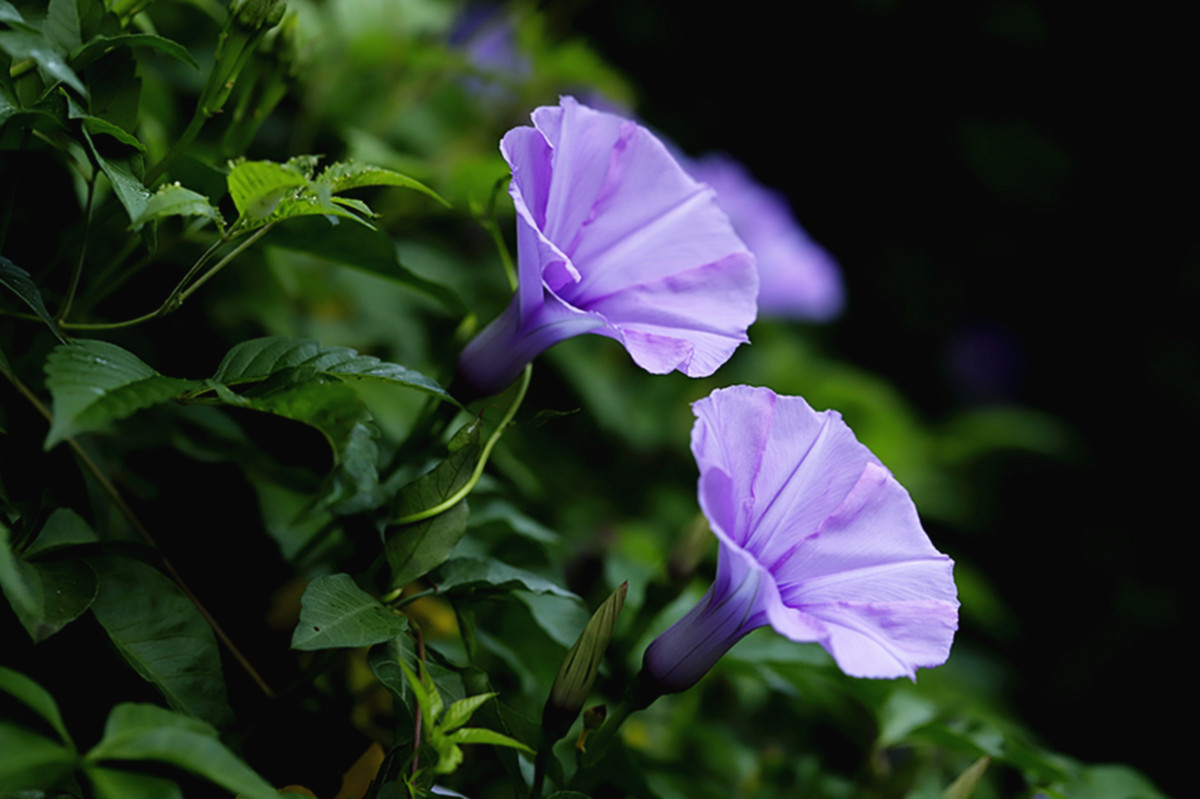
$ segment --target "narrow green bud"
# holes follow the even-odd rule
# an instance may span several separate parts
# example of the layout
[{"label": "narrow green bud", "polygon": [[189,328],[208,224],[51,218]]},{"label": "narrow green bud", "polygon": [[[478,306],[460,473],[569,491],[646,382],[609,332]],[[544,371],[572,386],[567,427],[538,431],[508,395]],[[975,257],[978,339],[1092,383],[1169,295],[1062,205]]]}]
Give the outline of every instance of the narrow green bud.
[{"label": "narrow green bud", "polygon": [[239,25],[247,29],[254,30],[271,28],[279,24],[286,10],[286,0],[236,0],[230,11]]},{"label": "narrow green bud", "polygon": [[566,656],[558,671],[543,712],[542,729],[548,743],[557,740],[565,734],[582,708],[589,695],[627,593],[627,583],[622,583],[596,611]]}]

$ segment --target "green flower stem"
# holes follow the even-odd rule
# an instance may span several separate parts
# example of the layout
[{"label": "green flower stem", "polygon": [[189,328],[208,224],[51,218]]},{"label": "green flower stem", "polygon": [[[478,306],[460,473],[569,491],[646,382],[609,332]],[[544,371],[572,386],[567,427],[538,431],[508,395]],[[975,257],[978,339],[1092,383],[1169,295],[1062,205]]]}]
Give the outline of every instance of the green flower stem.
[{"label": "green flower stem", "polygon": [[601,727],[588,735],[586,750],[578,755],[578,762],[581,770],[595,766],[601,759],[608,746],[625,720],[634,712],[641,709],[636,703],[627,698],[620,702],[617,706],[608,716]]},{"label": "green flower stem", "polygon": [[507,246],[505,243],[496,220],[495,206],[497,198],[503,185],[511,179],[506,175],[495,182],[491,192],[486,213],[482,219],[483,226],[490,234],[497,248],[511,291],[516,292],[518,285],[518,276]]},{"label": "green flower stem", "polygon": [[391,520],[391,524],[396,525],[411,524],[440,514],[448,510],[469,495],[480,478],[485,467],[491,452],[503,432],[512,420],[523,401],[531,380],[532,364],[527,364],[512,403],[503,418],[486,443],[468,481],[457,491],[443,502],[421,511]]}]

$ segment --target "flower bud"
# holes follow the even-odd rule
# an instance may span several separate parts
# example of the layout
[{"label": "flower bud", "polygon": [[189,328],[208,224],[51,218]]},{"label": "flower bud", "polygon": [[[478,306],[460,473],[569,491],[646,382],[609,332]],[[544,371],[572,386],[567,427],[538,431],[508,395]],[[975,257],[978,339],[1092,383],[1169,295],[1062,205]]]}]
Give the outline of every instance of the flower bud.
[{"label": "flower bud", "polygon": [[596,611],[566,656],[558,671],[543,712],[542,729],[548,741],[558,740],[567,732],[588,697],[597,674],[600,662],[607,647],[627,592],[627,583],[622,583]]}]

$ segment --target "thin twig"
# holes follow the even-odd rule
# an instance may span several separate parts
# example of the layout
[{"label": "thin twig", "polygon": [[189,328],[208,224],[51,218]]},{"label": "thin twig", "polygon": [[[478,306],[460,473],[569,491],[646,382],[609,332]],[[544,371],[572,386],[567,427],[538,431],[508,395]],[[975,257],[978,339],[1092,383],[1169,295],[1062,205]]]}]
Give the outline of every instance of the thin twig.
[{"label": "thin twig", "polygon": [[[419,750],[421,742],[422,724],[423,720],[419,702],[414,717],[414,731],[413,754],[411,769],[411,774],[414,778],[419,770]],[[409,622],[415,633],[417,643],[418,675],[424,675],[426,671],[426,651],[421,626],[409,616]]]}]

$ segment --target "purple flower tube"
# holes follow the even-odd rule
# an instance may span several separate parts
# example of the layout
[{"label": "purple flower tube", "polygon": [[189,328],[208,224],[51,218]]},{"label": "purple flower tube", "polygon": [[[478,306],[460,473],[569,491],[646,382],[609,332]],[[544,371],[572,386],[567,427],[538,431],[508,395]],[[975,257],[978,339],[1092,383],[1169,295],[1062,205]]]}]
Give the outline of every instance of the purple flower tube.
[{"label": "purple flower tube", "polygon": [[514,173],[509,192],[516,206],[518,231],[518,287],[510,306],[467,345],[459,359],[459,375],[479,394],[493,394],[506,387],[535,356],[560,340],[588,332],[620,340],[639,367],[659,375],[676,369],[694,377],[711,375],[746,338],[746,329],[755,319],[758,282],[754,259],[715,200],[713,190],[689,177],[656,137],[637,123],[586,107],[565,96],[558,107],[541,107],[532,112],[534,127],[518,127],[505,134],[500,149]]},{"label": "purple flower tube", "polygon": [[695,404],[691,447],[700,469],[699,502],[720,544],[716,581],[691,611],[651,643],[644,656],[642,706],[662,694],[683,691],[701,678],[727,650],[751,630],[767,625],[793,641],[821,643],[847,675],[874,678],[915,677],[916,668],[937,666],[946,661],[957,625],[958,605],[950,558],[935,549],[923,530],[909,494],[855,436],[836,411],[815,412],[801,397],[780,397],[768,389],[739,386],[717,391]]}]

